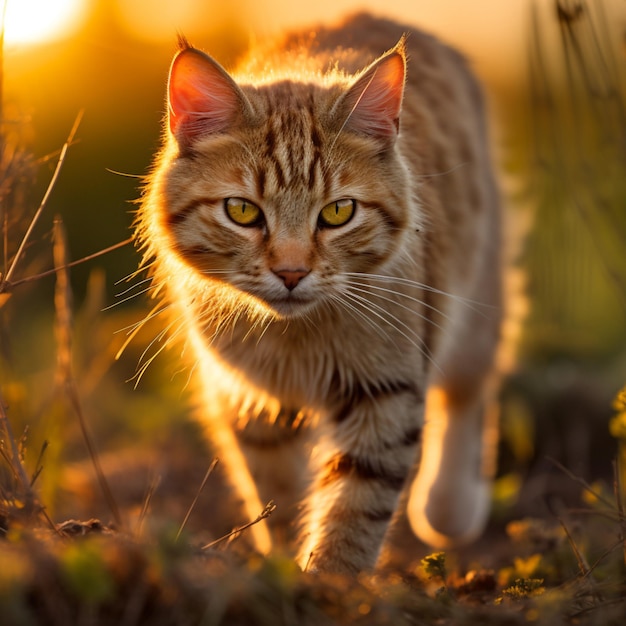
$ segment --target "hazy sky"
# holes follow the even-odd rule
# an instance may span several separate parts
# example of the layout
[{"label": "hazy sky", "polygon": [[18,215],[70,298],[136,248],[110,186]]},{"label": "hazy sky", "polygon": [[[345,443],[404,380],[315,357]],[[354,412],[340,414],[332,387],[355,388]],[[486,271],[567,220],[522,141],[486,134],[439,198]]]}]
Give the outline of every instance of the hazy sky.
[{"label": "hazy sky", "polygon": [[[322,22],[334,22],[353,12],[365,10],[394,18],[409,25],[421,26],[458,47],[468,55],[480,74],[492,81],[504,84],[518,81],[525,64],[532,7],[536,7],[545,15],[542,24],[555,27],[555,0],[314,0],[302,3],[291,0],[155,0],[53,0],[9,0],[7,40],[18,34],[10,18],[10,13],[19,13],[22,27],[37,39],[37,32],[42,29],[55,29],[54,23],[59,22],[58,32],[80,29],[82,19],[95,7],[104,3],[134,35],[144,39],[171,42],[179,31],[184,33],[198,45],[210,47],[211,37],[217,30],[222,40],[234,23],[249,30],[250,39],[259,38],[291,27]],[[626,0],[588,0],[587,5],[593,9],[602,4],[610,16],[611,25],[617,29],[621,37],[626,30]],[[572,6],[585,0],[560,0],[564,6]],[[41,17],[38,21],[31,20],[33,11]]]},{"label": "hazy sky", "polygon": [[[120,13],[145,36],[152,38],[168,38],[176,28],[192,37],[201,36],[203,27],[210,25],[213,13],[213,19],[227,7],[232,16],[242,16],[251,26],[251,36],[258,37],[277,32],[291,26],[337,21],[343,16],[364,9],[433,31],[446,40],[464,49],[479,67],[504,76],[508,75],[511,65],[519,65],[528,23],[530,0],[342,0],[318,0],[302,3],[291,0],[234,0],[226,4],[216,4],[215,0],[179,0],[173,3],[168,0],[118,0]],[[545,4],[552,0],[538,0]]]},{"label": "hazy sky", "polygon": [[[118,0],[120,13],[124,14],[129,23],[142,30],[145,37],[170,38],[173,30],[177,29],[195,38],[200,35],[226,11],[235,19],[241,19],[251,25],[250,37],[260,37],[277,32],[291,26],[302,26],[310,23],[335,21],[350,13],[364,9],[425,28],[460,48],[470,57],[479,72],[500,83],[517,81],[523,69],[526,56],[531,10],[534,5],[544,14],[554,13],[555,0],[315,0],[303,3],[290,0],[232,0],[228,4],[218,0]],[[603,3],[611,17],[611,23],[623,32],[626,28],[626,0],[591,0],[591,6]],[[572,0],[563,0],[565,5],[574,4]],[[556,20],[542,20],[554,25]]]}]

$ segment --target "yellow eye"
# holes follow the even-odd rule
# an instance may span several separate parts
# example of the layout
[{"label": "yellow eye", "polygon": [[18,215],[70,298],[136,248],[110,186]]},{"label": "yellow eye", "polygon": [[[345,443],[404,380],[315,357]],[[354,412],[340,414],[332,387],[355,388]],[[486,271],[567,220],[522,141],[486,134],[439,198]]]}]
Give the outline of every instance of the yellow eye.
[{"label": "yellow eye", "polygon": [[240,198],[227,198],[224,202],[225,210],[229,218],[238,225],[245,226],[253,226],[257,225],[262,221],[263,215],[259,207],[244,199]]},{"label": "yellow eye", "polygon": [[338,227],[346,224],[354,215],[356,203],[354,199],[341,199],[325,206],[321,211],[319,217],[320,226],[333,227]]}]

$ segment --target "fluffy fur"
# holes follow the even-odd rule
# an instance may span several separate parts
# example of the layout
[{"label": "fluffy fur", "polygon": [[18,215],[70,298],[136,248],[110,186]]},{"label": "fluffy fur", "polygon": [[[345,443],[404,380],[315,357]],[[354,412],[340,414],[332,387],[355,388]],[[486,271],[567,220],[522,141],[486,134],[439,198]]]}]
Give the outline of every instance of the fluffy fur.
[{"label": "fluffy fur", "polygon": [[[408,510],[413,529],[426,541],[439,547],[470,540],[480,532],[486,519],[496,431],[492,406],[494,355],[501,335],[500,203],[490,161],[481,93],[462,56],[431,37],[412,28],[360,14],[339,27],[292,35],[264,49],[256,49],[231,77],[216,61],[183,42],[170,71],[165,141],[147,185],[138,218],[137,237],[153,274],[153,295],[170,314],[169,337],[183,340],[197,385],[202,421],[251,519],[273,498],[278,508],[271,520],[276,536],[295,542],[298,562],[307,569],[354,572],[373,566],[403,490],[410,491]],[[257,549],[268,551],[273,538],[263,523],[253,528]],[[339,200],[353,215],[338,225],[329,224]],[[411,484],[422,441],[421,469]]]}]

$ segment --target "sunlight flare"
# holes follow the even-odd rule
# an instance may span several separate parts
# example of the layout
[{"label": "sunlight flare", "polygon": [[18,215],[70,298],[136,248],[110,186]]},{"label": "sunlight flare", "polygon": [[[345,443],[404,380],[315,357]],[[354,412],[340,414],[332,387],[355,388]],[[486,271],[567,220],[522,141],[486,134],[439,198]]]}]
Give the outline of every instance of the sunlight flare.
[{"label": "sunlight flare", "polygon": [[5,41],[9,44],[28,44],[41,43],[65,37],[78,27],[85,13],[85,0],[7,0],[5,7],[4,23]]}]

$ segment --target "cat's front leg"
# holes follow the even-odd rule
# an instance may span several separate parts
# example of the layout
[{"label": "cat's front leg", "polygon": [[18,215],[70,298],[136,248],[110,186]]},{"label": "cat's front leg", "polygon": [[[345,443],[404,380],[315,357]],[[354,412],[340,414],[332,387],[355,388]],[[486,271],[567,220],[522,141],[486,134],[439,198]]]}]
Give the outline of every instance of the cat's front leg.
[{"label": "cat's front leg", "polygon": [[307,571],[325,571],[355,573],[375,565],[388,525],[395,513],[401,491],[415,461],[417,447],[420,440],[423,411],[423,393],[413,382],[397,381],[383,384],[376,388],[351,390],[343,404],[329,411],[329,434],[319,445],[317,452],[317,473],[307,502],[303,528],[304,536],[298,558],[299,565]]},{"label": "cat's front leg", "polygon": [[305,412],[282,409],[278,415],[268,419],[263,413],[252,417],[236,427],[235,432],[240,447],[246,459],[248,471],[255,483],[261,502],[266,503],[272,500],[277,508],[268,521],[274,541],[283,549],[291,544],[294,539],[295,528],[294,521],[308,481],[308,469],[304,460],[309,452],[310,417]]}]

